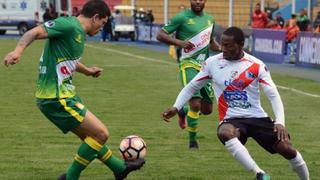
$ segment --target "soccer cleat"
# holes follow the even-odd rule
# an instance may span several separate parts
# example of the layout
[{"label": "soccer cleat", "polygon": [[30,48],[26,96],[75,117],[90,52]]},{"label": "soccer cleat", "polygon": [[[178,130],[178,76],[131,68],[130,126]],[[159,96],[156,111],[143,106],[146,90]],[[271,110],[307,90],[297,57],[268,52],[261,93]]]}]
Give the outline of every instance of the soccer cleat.
[{"label": "soccer cleat", "polygon": [[199,149],[199,146],[197,141],[190,141],[189,144],[189,149]]},{"label": "soccer cleat", "polygon": [[186,114],[183,110],[183,109],[179,111],[178,114],[178,123],[181,129],[185,129],[187,126],[187,118]]},{"label": "soccer cleat", "polygon": [[60,176],[57,180],[66,180],[66,174],[65,173],[61,175]]},{"label": "soccer cleat", "polygon": [[121,180],[125,179],[130,172],[140,169],[145,163],[145,160],[143,159],[136,159],[138,160],[130,161],[125,161],[125,166],[126,166],[125,170],[121,173],[114,173],[115,179],[117,180]]},{"label": "soccer cleat", "polygon": [[268,174],[260,172],[256,174],[256,180],[271,180],[271,178]]}]

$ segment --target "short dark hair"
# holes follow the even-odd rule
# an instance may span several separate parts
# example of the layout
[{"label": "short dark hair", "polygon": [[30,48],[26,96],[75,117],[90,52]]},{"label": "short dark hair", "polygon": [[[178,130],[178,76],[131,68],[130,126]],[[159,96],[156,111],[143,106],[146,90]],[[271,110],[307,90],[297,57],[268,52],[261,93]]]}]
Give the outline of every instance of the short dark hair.
[{"label": "short dark hair", "polygon": [[245,40],[243,31],[240,28],[236,27],[230,27],[224,31],[223,34],[229,36],[233,36],[234,41],[239,45],[244,45],[244,40]]},{"label": "short dark hair", "polygon": [[90,0],[84,5],[81,11],[81,14],[86,17],[90,18],[94,16],[96,14],[98,14],[100,19],[104,18],[111,15],[110,10],[107,4],[102,0]]}]

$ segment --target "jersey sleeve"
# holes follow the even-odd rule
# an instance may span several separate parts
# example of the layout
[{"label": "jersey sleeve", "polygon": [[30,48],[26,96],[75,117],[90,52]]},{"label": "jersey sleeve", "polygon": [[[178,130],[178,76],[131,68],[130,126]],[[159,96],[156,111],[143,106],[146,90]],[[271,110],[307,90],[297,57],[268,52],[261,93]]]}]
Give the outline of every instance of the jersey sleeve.
[{"label": "jersey sleeve", "polygon": [[70,22],[69,22],[64,18],[58,18],[52,21],[49,21],[44,23],[44,26],[48,34],[48,38],[54,38],[64,36],[69,34],[73,29],[73,27]]},{"label": "jersey sleeve", "polygon": [[275,115],[275,123],[278,124],[282,124],[284,127],[285,125],[285,120],[283,104],[280,96],[276,86],[273,81],[271,77],[270,72],[264,63],[260,66],[259,75],[259,82],[264,92],[267,96],[271,104],[273,111]]},{"label": "jersey sleeve", "polygon": [[184,21],[184,17],[179,14],[175,16],[170,20],[170,22],[169,23],[164,25],[164,26],[161,28],[169,34],[171,34],[176,31],[183,22]]},{"label": "jersey sleeve", "polygon": [[194,93],[204,87],[211,78],[210,76],[209,69],[208,65],[205,62],[202,66],[201,70],[180,92],[173,106],[179,110],[190,100]]}]

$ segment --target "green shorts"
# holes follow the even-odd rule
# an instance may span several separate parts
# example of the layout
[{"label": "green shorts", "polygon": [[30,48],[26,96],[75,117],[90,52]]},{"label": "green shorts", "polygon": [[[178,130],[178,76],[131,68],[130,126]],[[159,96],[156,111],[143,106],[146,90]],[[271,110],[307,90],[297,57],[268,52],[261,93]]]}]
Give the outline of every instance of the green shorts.
[{"label": "green shorts", "polygon": [[72,97],[61,99],[37,99],[36,101],[37,105],[43,114],[65,134],[80,125],[84,119],[87,109],[82,103],[82,101],[78,96],[74,96]]},{"label": "green shorts", "polygon": [[[213,104],[214,95],[211,83],[207,83],[207,84],[193,95],[193,98],[197,98],[196,97],[200,98],[204,101],[208,103]],[[194,67],[188,66],[184,67],[180,67],[180,75],[182,82],[183,87],[185,86],[198,74],[199,70]]]}]

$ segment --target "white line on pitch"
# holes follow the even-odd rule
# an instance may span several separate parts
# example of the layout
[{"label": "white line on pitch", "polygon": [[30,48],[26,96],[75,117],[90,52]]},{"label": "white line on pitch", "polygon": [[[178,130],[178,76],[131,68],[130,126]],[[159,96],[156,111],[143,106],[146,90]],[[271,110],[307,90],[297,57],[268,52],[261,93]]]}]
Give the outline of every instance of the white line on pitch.
[{"label": "white line on pitch", "polygon": [[85,45],[91,48],[97,49],[110,52],[116,53],[127,56],[132,57],[139,59],[146,60],[151,62],[155,62],[159,63],[166,64],[176,65],[176,63],[167,61],[165,61],[153,58],[146,57],[138,55],[137,55],[130,53],[117,50],[104,47],[99,47],[89,44],[87,44]]},{"label": "white line on pitch", "polygon": [[[97,49],[110,52],[117,53],[123,55],[129,56],[130,57],[134,57],[143,60],[160,63],[167,64],[176,65],[176,63],[165,61],[153,58],[144,57],[144,56],[137,55],[130,53],[117,50],[108,48],[105,47],[105,48],[95,46],[90,44],[86,44],[86,46],[96,49]],[[311,97],[320,98],[320,95],[309,93],[303,91],[288,87],[278,85],[276,86],[280,89],[287,90],[289,90],[296,93]]]}]

